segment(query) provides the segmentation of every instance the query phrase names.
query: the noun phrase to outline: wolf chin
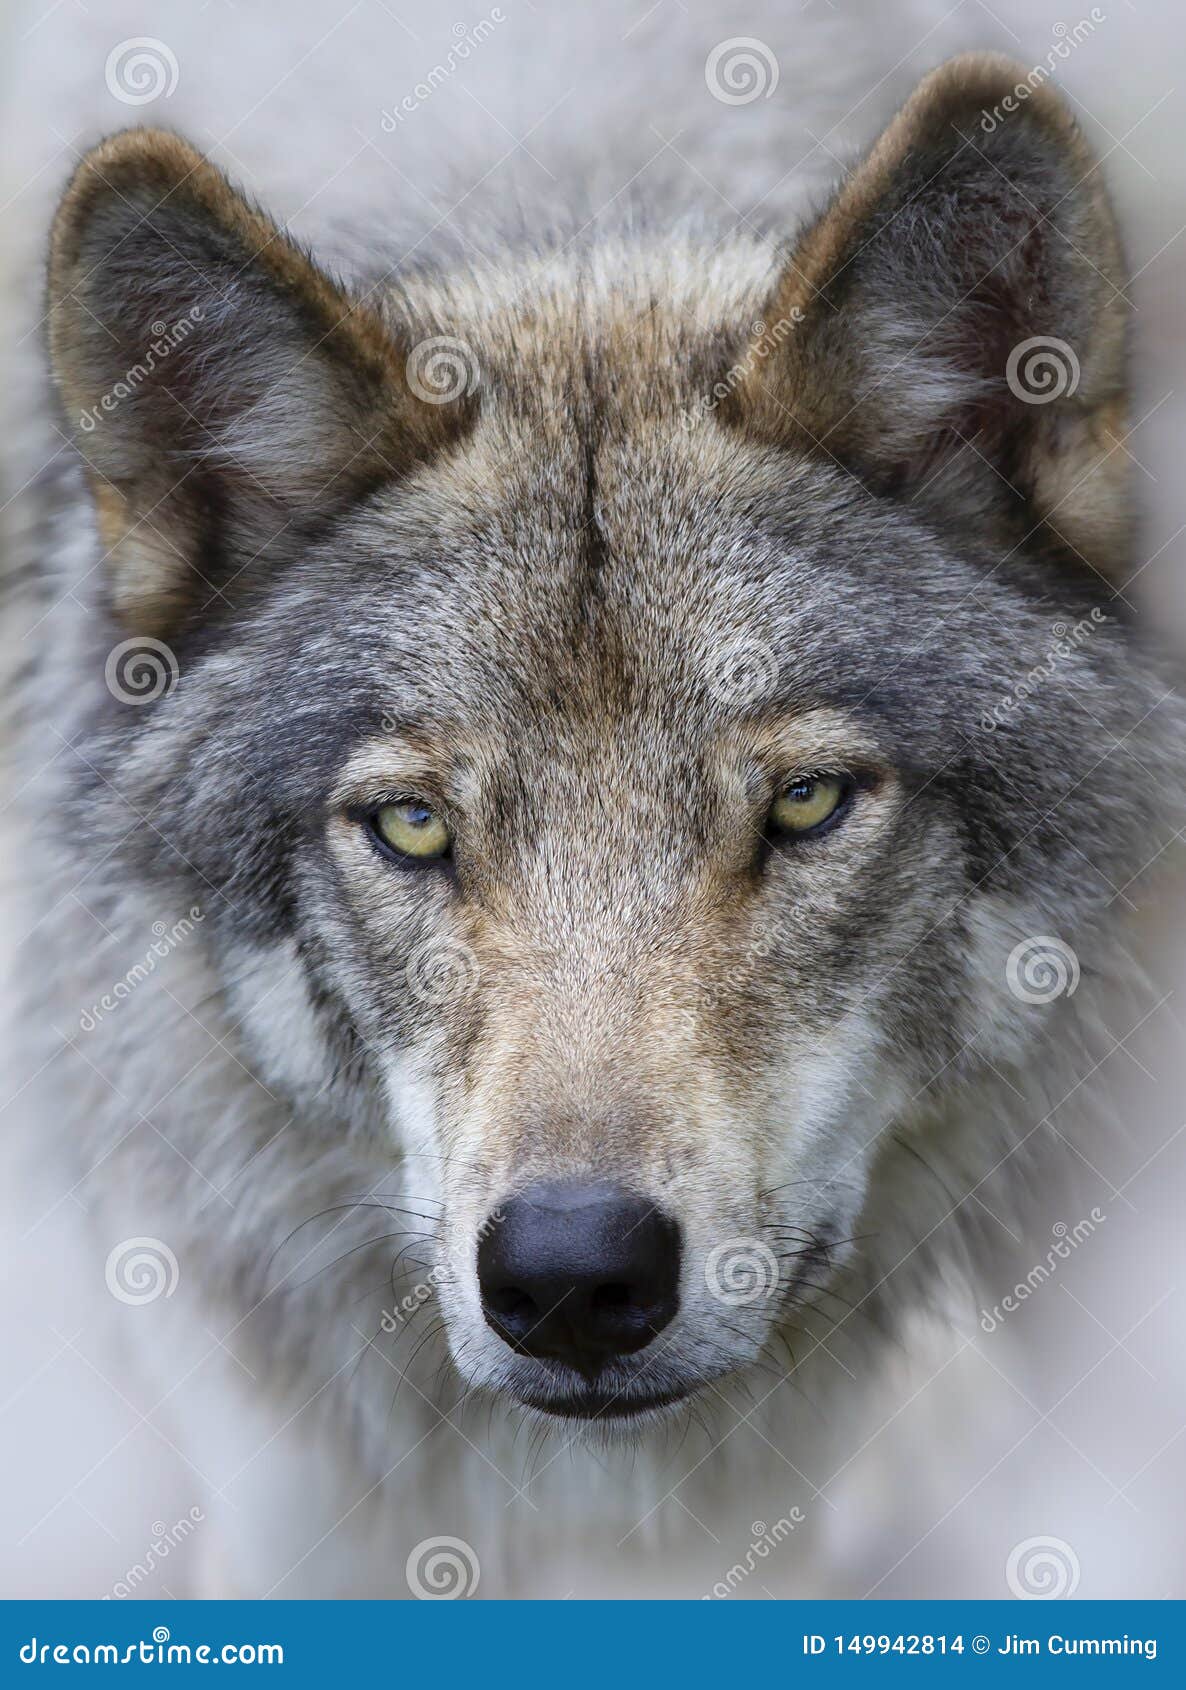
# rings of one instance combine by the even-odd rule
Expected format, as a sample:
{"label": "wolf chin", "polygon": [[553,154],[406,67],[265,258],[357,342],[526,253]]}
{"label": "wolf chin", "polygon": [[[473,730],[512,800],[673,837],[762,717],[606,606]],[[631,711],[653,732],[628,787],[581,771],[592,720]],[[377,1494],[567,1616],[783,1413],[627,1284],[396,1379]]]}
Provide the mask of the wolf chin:
{"label": "wolf chin", "polygon": [[[87,1187],[115,1286],[110,1315],[134,1371],[153,1380],[218,1526],[207,1594],[421,1595],[443,1555],[480,1594],[697,1593],[675,1569],[669,1498],[742,1543],[755,1516],[809,1517],[880,1342],[918,1308],[950,1304],[978,1252],[976,1190],[1005,1167],[1020,1215],[1060,1095],[1086,1070],[1100,987],[1125,966],[1115,898],[1181,823],[1180,708],[1123,591],[1132,569],[1125,433],[1127,305],[1114,219],[1082,136],[1050,85],[986,127],[1026,70],[983,54],[942,65],[804,227],[749,231],[633,206],[619,216],[340,275],[299,246],[181,137],[153,129],[116,133],[83,158],[55,217],[49,257],[49,354],[69,451],[41,481],[32,698],[54,698],[53,743],[28,726],[48,835],[26,877],[43,918],[25,976],[28,1048],[65,1027],[70,1047],[28,1094]],[[100,943],[69,895],[83,878]]]}

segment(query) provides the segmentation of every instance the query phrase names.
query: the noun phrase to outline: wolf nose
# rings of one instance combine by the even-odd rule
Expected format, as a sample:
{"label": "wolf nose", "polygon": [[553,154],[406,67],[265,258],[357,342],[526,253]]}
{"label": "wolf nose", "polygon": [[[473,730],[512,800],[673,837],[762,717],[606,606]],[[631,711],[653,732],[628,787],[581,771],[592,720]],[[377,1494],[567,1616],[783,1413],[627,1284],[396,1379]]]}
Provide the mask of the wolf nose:
{"label": "wolf nose", "polygon": [[478,1277],[485,1321],[514,1349],[533,1356],[564,1360],[591,1379],[609,1359],[640,1350],[673,1319],[678,1303],[680,1240],[677,1224],[644,1199],[610,1183],[538,1183],[508,1201],[489,1219],[478,1247]]}

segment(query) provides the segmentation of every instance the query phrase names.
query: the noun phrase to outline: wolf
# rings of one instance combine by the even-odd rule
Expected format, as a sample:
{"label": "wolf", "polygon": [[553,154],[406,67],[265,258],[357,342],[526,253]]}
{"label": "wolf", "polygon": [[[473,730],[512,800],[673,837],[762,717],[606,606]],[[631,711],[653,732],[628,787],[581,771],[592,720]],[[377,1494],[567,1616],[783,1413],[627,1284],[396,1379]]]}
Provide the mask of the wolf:
{"label": "wolf", "polygon": [[[26,698],[52,701],[24,730],[29,769],[45,760],[38,930],[23,989],[29,1050],[72,1013],[78,1029],[28,1092],[85,1181],[119,1344],[203,1492],[201,1594],[376,1596],[762,1593],[749,1571],[775,1542],[801,1595],[828,1583],[803,1517],[839,1459],[868,1356],[949,1295],[981,1247],[978,1190],[1003,1168],[1021,1213],[1058,1096],[1084,1069],[1101,985],[1126,966],[1115,900],[1182,826],[1181,711],[1170,668],[1124,594],[1133,566],[1124,259],[1100,171],[1061,96],[1010,60],[982,52],[941,64],[797,231],[624,202],[606,216],[474,231],[463,247],[328,261],[296,241],[198,148],[166,128],[115,132],[83,156],[53,218],[47,277],[48,354],[67,448],[39,478]],[[82,878],[103,943],[78,946],[73,890]],[[688,1550],[689,1516],[713,1542]]]}

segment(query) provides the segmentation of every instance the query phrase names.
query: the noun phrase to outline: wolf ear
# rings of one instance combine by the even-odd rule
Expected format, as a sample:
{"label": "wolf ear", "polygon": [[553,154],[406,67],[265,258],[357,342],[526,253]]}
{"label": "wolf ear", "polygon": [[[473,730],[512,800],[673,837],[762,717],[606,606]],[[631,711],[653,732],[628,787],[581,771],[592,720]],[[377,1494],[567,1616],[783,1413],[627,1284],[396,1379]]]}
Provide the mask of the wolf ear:
{"label": "wolf ear", "polygon": [[460,422],[457,405],[424,404],[407,388],[406,356],[377,312],[353,299],[191,147],[170,133],[134,129],[108,139],[83,158],[53,224],[50,260],[50,348],[55,379],[94,492],[115,610],[140,631],[164,632],[250,565],[281,531],[314,523],[443,444]]}
{"label": "wolf ear", "polygon": [[1113,577],[1123,568],[1129,522],[1125,451],[1127,312],[1118,239],[1098,170],[1068,110],[1054,91],[1005,58],[977,53],[952,60],[928,76],[803,238],[783,274],[733,397],[732,419],[768,439],[836,459],[877,492],[899,494],[1015,542],[1036,529]]}

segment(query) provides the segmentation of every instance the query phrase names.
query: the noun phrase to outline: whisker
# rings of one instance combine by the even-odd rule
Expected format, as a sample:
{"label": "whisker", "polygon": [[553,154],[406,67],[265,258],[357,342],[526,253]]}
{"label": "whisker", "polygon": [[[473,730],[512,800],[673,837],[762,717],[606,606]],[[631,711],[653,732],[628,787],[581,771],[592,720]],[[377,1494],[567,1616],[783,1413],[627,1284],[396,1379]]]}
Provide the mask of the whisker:
{"label": "whisker", "polygon": [[283,1288],[288,1292],[296,1291],[309,1285],[326,1273],[359,1252],[399,1237],[424,1238],[435,1237],[434,1233],[406,1233],[401,1230],[365,1240],[347,1250],[302,1280],[287,1285]]}
{"label": "whisker", "polygon": [[308,1217],[293,1228],[271,1253],[265,1265],[265,1274],[270,1274],[276,1258],[285,1247],[307,1226],[332,1214],[338,1214],[361,1208],[375,1208],[394,1214],[401,1214],[424,1221],[434,1222],[434,1217],[407,1210],[385,1203],[374,1201],[368,1198],[344,1202],[328,1206]]}
{"label": "whisker", "polygon": [[393,1414],[398,1396],[403,1384],[410,1376],[411,1370],[417,1357],[426,1344],[446,1330],[443,1318],[438,1320],[435,1326],[431,1327],[423,1334],[401,1372],[393,1394],[392,1403],[388,1419],[390,1424],[391,1413]]}

